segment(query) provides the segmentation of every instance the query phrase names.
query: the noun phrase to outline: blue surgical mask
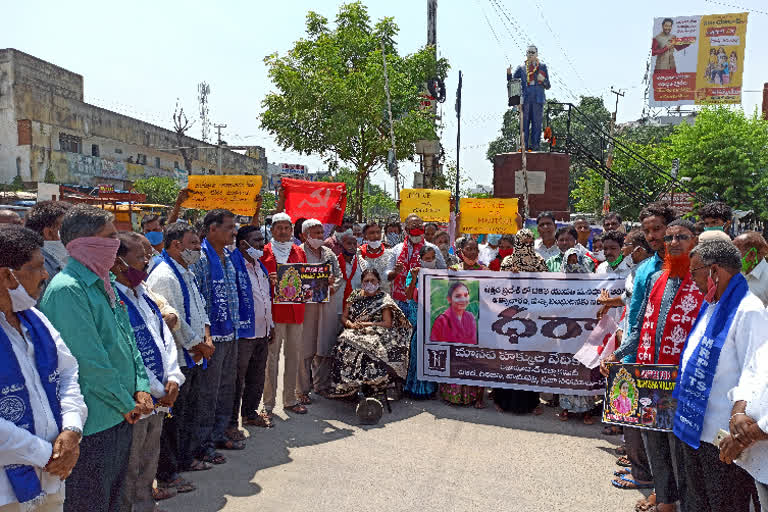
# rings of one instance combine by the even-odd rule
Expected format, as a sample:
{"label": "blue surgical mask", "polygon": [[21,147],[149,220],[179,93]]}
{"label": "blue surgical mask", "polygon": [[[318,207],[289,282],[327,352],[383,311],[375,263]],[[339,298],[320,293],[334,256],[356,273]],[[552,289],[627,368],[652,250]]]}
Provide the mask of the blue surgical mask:
{"label": "blue surgical mask", "polygon": [[493,246],[498,246],[503,235],[499,234],[489,234],[487,239],[489,244]]}
{"label": "blue surgical mask", "polygon": [[147,238],[151,245],[155,246],[160,244],[163,242],[164,236],[163,232],[159,231],[152,231],[145,233],[145,238]]}
{"label": "blue surgical mask", "polygon": [[706,227],[705,226],[704,231],[724,231],[723,226],[712,226],[708,227]]}

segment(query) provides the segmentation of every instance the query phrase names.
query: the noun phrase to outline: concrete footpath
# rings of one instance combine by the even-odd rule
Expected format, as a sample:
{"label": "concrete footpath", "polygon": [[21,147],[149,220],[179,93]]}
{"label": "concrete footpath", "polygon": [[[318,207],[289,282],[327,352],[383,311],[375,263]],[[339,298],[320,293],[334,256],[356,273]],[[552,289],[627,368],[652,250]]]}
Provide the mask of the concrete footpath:
{"label": "concrete footpath", "polygon": [[556,409],[545,407],[542,416],[520,416],[498,413],[489,400],[485,410],[451,406],[438,400],[416,401],[408,399],[392,402],[393,414],[385,412],[379,425],[359,426],[352,403],[315,397],[307,415],[286,414],[278,408],[273,429],[250,428],[246,450],[222,452],[230,461],[209,471],[183,474],[200,487],[196,491],[160,503],[160,508],[170,511],[312,511],[317,512],[446,511],[589,511],[606,512],[633,511],[641,492],[614,489],[609,483],[616,468],[614,449],[620,437],[603,435],[600,423],[587,427],[577,418],[563,423],[555,417]]}

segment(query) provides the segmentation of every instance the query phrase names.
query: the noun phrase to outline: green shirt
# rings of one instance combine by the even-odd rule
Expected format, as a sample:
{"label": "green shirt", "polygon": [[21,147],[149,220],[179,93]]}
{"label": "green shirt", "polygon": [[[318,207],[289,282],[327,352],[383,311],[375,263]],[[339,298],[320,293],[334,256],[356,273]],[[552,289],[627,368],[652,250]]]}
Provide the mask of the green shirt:
{"label": "green shirt", "polygon": [[[77,360],[79,367],[79,384],[88,409],[88,415],[83,435],[91,435],[108,429],[124,421],[124,415],[135,408],[134,394],[139,391],[149,392],[149,383],[141,356],[136,346],[126,307],[119,301],[112,307],[102,281],[95,273],[73,258],[69,258],[66,267],[51,280],[40,303],[40,309],[60,333],[63,340]],[[110,275],[114,286],[115,277]]]}
{"label": "green shirt", "polygon": [[[562,265],[564,254],[562,251],[559,255],[549,258],[546,262],[547,267],[550,272],[561,272]],[[595,267],[594,262],[589,258],[585,256],[580,257],[581,262],[586,266],[589,272],[594,272]]]}

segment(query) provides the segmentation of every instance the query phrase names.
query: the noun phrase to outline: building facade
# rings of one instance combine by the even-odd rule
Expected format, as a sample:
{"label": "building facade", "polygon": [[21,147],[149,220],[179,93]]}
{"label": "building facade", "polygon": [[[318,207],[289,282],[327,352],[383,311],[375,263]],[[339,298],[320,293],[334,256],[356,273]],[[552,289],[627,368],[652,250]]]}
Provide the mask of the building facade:
{"label": "building facade", "polygon": [[[188,175],[181,151],[173,148],[185,147],[191,162],[191,174],[217,174],[219,150],[209,144],[145,122],[85,103],[82,76],[14,49],[0,49],[0,182],[5,184],[20,180],[26,184],[41,182],[88,186],[111,185],[118,189],[130,189],[132,182],[140,178],[155,176],[173,177],[180,185],[185,185]],[[261,174],[265,182],[267,161],[263,147],[249,148],[248,156],[226,149],[222,150],[222,174]]]}

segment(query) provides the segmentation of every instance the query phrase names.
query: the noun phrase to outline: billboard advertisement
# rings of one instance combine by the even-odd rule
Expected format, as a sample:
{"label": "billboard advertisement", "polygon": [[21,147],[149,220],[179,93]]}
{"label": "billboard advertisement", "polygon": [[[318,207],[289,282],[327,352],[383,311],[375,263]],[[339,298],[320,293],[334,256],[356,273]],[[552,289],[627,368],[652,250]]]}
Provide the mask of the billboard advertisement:
{"label": "billboard advertisement", "polygon": [[700,104],[729,103],[741,103],[741,97],[748,13],[694,16],[662,17],[654,19],[651,53],[651,83],[649,105],[655,107]]}

